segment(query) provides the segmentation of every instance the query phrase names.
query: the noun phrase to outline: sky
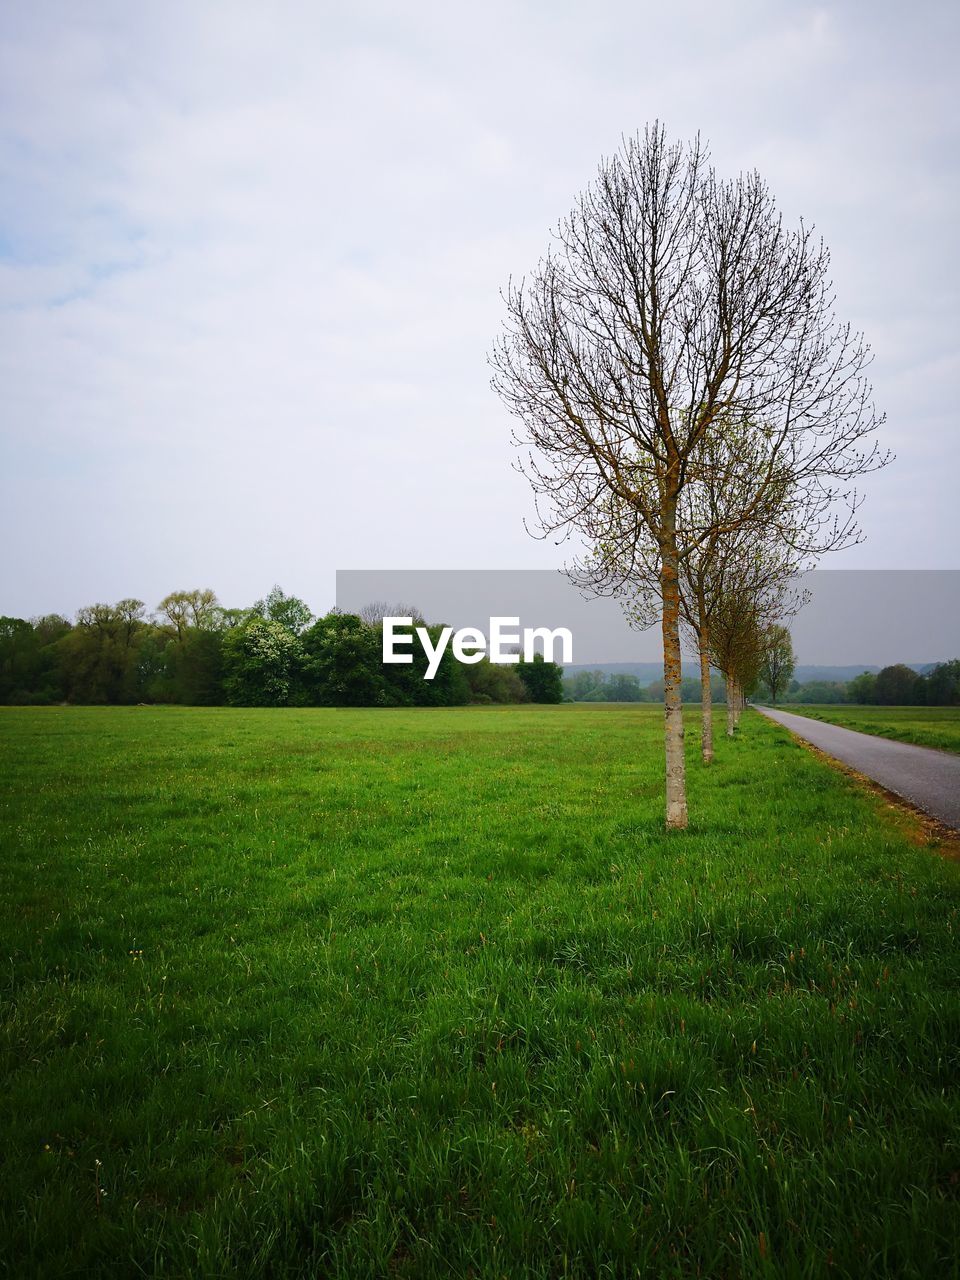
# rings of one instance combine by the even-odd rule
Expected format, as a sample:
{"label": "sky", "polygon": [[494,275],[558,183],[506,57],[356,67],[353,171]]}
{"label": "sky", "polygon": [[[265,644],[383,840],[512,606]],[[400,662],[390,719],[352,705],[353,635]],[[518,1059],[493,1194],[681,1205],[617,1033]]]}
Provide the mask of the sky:
{"label": "sky", "polygon": [[764,0],[463,3],[220,3],[213,0],[61,3],[33,0],[0,10],[0,614],[26,617],[134,595],[152,608],[170,590],[211,586],[227,606],[247,605],[278,583],[321,613],[333,605],[336,569],[553,569],[570,549],[528,536],[532,492],[514,466],[510,416],[490,388],[487,354],[505,316],[500,289],[537,265],[555,225],[623,137],[658,119],[678,141],[701,134],[721,176],[757,168],[789,223],[812,222],[830,247],[838,311],[872,343],[875,401],[888,416],[879,438],[898,458],[863,484],[863,545],[824,560],[830,568],[958,568],[958,178],[957,5]]}
{"label": "sky", "polygon": [[[390,616],[409,616],[411,603],[425,618],[457,628],[471,627],[490,637],[494,618],[509,619],[501,624],[502,632],[519,633],[526,627],[565,628],[570,632],[572,656],[562,659],[576,664],[654,662],[662,659],[661,624],[640,630],[625,619],[620,599],[586,595],[557,570],[459,570],[349,570],[337,572],[337,604],[346,612],[358,612],[373,601],[388,604]],[[919,666],[948,660],[957,652],[960,635],[960,570],[825,569],[816,569],[796,579],[786,597],[786,620],[799,663],[817,666],[883,667],[905,661]],[[682,632],[686,655],[696,667],[697,647],[687,627]],[[560,661],[560,640],[552,655]]]}

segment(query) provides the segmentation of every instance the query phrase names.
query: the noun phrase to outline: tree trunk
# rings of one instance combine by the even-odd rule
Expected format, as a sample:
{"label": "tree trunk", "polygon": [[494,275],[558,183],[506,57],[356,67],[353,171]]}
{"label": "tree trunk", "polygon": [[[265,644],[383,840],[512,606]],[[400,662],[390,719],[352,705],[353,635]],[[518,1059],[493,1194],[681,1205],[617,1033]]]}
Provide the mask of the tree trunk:
{"label": "tree trunk", "polygon": [[735,721],[735,708],[734,704],[735,696],[735,682],[731,676],[725,674],[726,704],[726,733],[728,737],[734,737]]}
{"label": "tree trunk", "polygon": [[665,743],[666,769],[666,828],[671,829],[686,829],[688,822],[685,783],[684,737],[681,698],[681,652],[679,626],[679,589],[675,521],[675,505],[673,511],[665,502],[661,570],[663,659],[664,667]]}
{"label": "tree trunk", "polygon": [[699,646],[702,710],[701,738],[702,758],[707,765],[713,761],[712,695],[710,673],[709,646],[709,632],[707,626],[701,626],[699,633]]}

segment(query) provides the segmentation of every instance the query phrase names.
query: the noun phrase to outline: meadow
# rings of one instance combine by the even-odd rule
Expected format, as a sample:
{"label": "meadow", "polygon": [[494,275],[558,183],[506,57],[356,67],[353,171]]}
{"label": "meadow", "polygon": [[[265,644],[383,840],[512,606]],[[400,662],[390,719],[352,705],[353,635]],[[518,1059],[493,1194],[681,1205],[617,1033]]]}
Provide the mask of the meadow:
{"label": "meadow", "polygon": [[960,753],[960,707],[918,707],[910,706],[896,707],[865,705],[791,705],[782,709],[857,731],[915,744]]}
{"label": "meadow", "polygon": [[0,1158],[0,1263],[12,1276],[368,1277],[953,1276],[960,1270],[960,866],[914,824],[748,709],[737,742],[719,736],[714,767],[698,764],[695,715],[688,727],[690,831],[665,834],[662,823],[662,710],[654,705],[581,705],[388,711],[57,707],[0,711],[3,1095]]}

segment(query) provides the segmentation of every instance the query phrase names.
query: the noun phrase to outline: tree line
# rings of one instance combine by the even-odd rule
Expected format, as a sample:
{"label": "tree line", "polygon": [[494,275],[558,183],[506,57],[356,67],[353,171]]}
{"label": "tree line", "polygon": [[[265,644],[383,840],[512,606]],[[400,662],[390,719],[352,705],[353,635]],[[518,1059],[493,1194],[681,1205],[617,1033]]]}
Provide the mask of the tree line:
{"label": "tree line", "polygon": [[303,601],[275,587],[265,598],[242,610],[223,607],[211,589],[171,592],[149,617],[144,602],[133,598],[81,608],[72,622],[58,614],[28,620],[0,616],[0,703],[25,705],[170,703],[201,706],[443,706],[492,703],[555,702],[562,701],[562,668],[537,654],[532,661],[508,665],[491,664],[486,657],[470,666],[459,663],[447,649],[432,680],[423,679],[428,659],[421,648],[413,647],[411,664],[382,664],[381,621],[384,615],[413,616],[437,642],[442,624],[430,625],[411,606],[371,606],[357,615],[333,610],[317,618]]}
{"label": "tree line", "polygon": [[[788,705],[846,704],[900,706],[960,706],[960,659],[937,664],[927,672],[919,673],[905,664],[890,665],[877,672],[864,672],[848,681],[813,680],[800,682],[790,678],[774,698],[771,688],[761,676],[755,688],[747,691],[756,702],[778,701]],[[563,677],[564,700],[580,702],[639,702],[662,703],[664,694],[662,679],[642,684],[638,677],[629,673],[608,673],[598,669]],[[680,685],[684,703],[700,703],[703,694],[700,678],[684,676]],[[722,678],[715,674],[711,675],[711,697],[714,704],[726,702],[726,691]]]}
{"label": "tree line", "polygon": [[621,596],[628,618],[643,629],[659,621],[663,645],[666,826],[680,830],[688,825],[681,646],[685,635],[700,656],[703,764],[713,761],[712,668],[725,679],[728,735],[734,736],[745,696],[759,679],[766,637],[804,603],[795,581],[823,554],[859,541],[857,479],[890,461],[872,437],[884,418],[874,410],[867,370],[872,356],[863,337],[835,316],[827,250],[808,225],[787,228],[758,173],[718,177],[700,140],[674,145],[657,123],[601,163],[596,177],[558,224],[550,247],[529,276],[508,282],[504,327],[490,354],[494,388],[517,421],[518,466],[531,481],[541,536],[577,534],[587,549],[568,569],[585,589]]}

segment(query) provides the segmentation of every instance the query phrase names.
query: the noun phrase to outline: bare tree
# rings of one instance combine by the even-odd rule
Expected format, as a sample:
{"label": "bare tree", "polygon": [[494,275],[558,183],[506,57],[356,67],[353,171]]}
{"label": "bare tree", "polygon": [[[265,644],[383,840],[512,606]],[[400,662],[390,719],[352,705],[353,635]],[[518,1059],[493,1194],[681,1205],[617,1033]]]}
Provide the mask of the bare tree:
{"label": "bare tree", "polygon": [[[682,499],[706,442],[725,435],[731,423],[753,423],[766,436],[765,466],[752,492],[759,507],[769,486],[802,495],[806,531],[820,540],[855,536],[853,478],[886,462],[869,438],[878,424],[865,374],[870,352],[860,337],[834,321],[826,251],[807,228],[785,230],[765,185],[756,173],[720,182],[698,143],[668,146],[663,129],[654,125],[601,164],[598,177],[556,229],[556,244],[530,278],[507,286],[505,329],[492,354],[493,386],[522,424],[515,439],[524,452],[520,464],[535,490],[542,533],[580,530],[592,544],[608,534],[609,498],[632,511],[639,541],[646,537],[656,549],[664,658],[667,827],[683,828],[687,822],[680,688],[681,563],[712,531],[682,529]],[[750,509],[738,513],[738,524],[750,519]]]}
{"label": "bare tree", "polygon": [[369,626],[379,627],[385,617],[411,617],[415,623],[423,623],[423,616],[417,607],[407,603],[400,603],[390,604],[381,600],[376,600],[365,605],[357,612],[360,619]]}
{"label": "bare tree", "polygon": [[[741,485],[717,483],[720,469],[702,470],[685,489],[678,524],[682,545],[687,546],[687,532],[707,529],[707,537],[696,536],[680,557],[680,629],[699,661],[701,692],[701,754],[706,765],[714,760],[711,667],[718,664],[728,685],[728,729],[738,715],[736,668],[743,674],[756,646],[755,627],[771,625],[771,619],[791,617],[809,598],[797,581],[808,560],[784,536],[783,496],[771,487],[764,506],[752,504],[753,516],[738,527],[735,513],[743,508]],[[620,536],[610,538],[572,568],[579,582],[597,589],[611,589],[622,598],[626,618],[642,630],[654,624],[659,604],[659,566],[655,549],[639,532],[629,510],[621,505],[615,526]],[[719,634],[712,635],[715,619]]]}
{"label": "bare tree", "polygon": [[[779,599],[785,609],[785,594],[792,579],[804,566],[808,549],[793,550],[803,503],[798,506],[789,473],[769,464],[769,433],[749,422],[726,420],[722,430],[706,435],[692,460],[690,478],[681,501],[681,526],[685,531],[680,558],[680,604],[682,629],[689,631],[698,658],[701,689],[701,753],[705,764],[713,761],[713,718],[711,678],[712,622],[747,563],[749,580],[762,580],[769,595]],[[794,524],[789,542],[784,535],[789,520]]]}
{"label": "bare tree", "polygon": [[755,593],[744,587],[733,587],[715,602],[711,634],[711,659],[723,675],[726,687],[727,735],[732,737],[740,718],[745,694],[751,691],[758,677],[762,655],[762,624],[760,620],[760,607]]}
{"label": "bare tree", "polygon": [[[808,549],[794,551],[794,544],[807,538],[803,530],[794,530],[788,542],[785,534],[789,517],[796,521],[803,510],[782,474],[775,484],[766,461],[768,434],[745,423],[726,423],[724,432],[706,436],[688,468],[688,481],[680,498],[677,520],[681,635],[689,639],[699,662],[701,691],[701,754],[706,765],[713,761],[713,735],[710,632],[712,617],[746,566],[753,591],[757,589],[756,564],[763,563],[767,589],[777,584],[785,587],[806,565]],[[631,507],[609,498],[603,505],[603,521],[608,531],[605,539],[572,568],[579,583],[622,596],[626,617],[642,630],[654,624],[660,607],[660,563],[658,549]],[[803,601],[798,595],[794,607]]]}

